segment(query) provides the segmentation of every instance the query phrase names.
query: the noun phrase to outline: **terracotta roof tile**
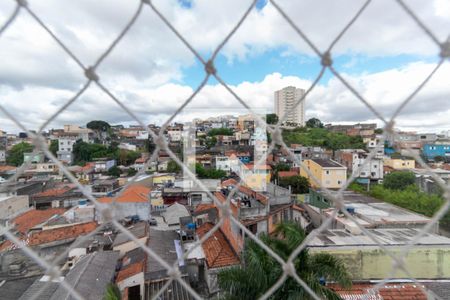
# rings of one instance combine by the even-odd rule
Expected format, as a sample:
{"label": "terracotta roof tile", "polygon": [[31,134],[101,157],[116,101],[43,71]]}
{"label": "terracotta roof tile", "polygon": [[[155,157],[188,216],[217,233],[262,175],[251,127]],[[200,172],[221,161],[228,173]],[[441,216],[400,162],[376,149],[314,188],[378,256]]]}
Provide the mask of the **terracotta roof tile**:
{"label": "terracotta roof tile", "polygon": [[59,196],[64,194],[69,191],[73,189],[75,189],[75,185],[71,184],[66,184],[68,185],[60,186],[55,188],[49,189],[45,191],[35,194],[34,196],[38,197],[42,197]]}
{"label": "terracotta roof tile", "polygon": [[[139,202],[144,203],[149,202],[149,195],[151,191],[151,189],[147,187],[140,185],[132,185],[127,188],[116,200],[117,203],[130,203]],[[98,199],[99,202],[104,203],[111,203],[113,199],[113,197],[103,197]]]}
{"label": "terracotta roof tile", "polygon": [[40,231],[32,234],[29,239],[29,245],[31,246],[49,243],[51,242],[63,240],[67,239],[76,238],[81,235],[84,235],[89,233],[96,229],[98,223],[94,222],[90,222],[88,223],[78,224],[59,228]]}
{"label": "terracotta roof tile", "polygon": [[4,165],[5,166],[0,166],[0,172],[4,172],[16,170],[18,168],[14,166]]}
{"label": "terracotta roof tile", "polygon": [[216,208],[215,204],[213,203],[201,203],[203,204],[199,204],[194,211],[194,213],[198,213],[204,211],[214,208]]}
{"label": "terracotta roof tile", "polygon": [[[206,261],[209,268],[216,268],[230,266],[239,264],[239,259],[235,252],[232,250],[231,246],[220,229],[218,229],[205,241],[202,243],[202,247],[205,254]],[[196,232],[200,238],[209,232],[214,226],[213,224],[209,223],[205,223],[196,230]]]}
{"label": "terracotta roof tile", "polygon": [[[419,286],[415,284],[405,283],[392,284],[388,283],[381,287],[378,292],[373,297],[367,299],[386,300],[426,300],[427,298],[426,294],[422,290]],[[375,286],[372,284],[357,283],[352,285],[351,289],[345,289],[336,284],[332,284],[326,285],[338,293],[344,300],[349,299],[362,299],[370,295],[369,290]]]}
{"label": "terracotta roof tile", "polygon": [[297,172],[293,171],[280,171],[279,173],[278,171],[278,176],[282,178],[283,177],[288,177],[297,176],[298,174]]}
{"label": "terracotta roof tile", "polygon": [[46,221],[51,217],[55,215],[62,215],[66,210],[63,208],[52,208],[45,210],[30,210],[22,214],[17,217],[11,222],[15,224],[15,229],[22,234],[26,234],[30,229]]}

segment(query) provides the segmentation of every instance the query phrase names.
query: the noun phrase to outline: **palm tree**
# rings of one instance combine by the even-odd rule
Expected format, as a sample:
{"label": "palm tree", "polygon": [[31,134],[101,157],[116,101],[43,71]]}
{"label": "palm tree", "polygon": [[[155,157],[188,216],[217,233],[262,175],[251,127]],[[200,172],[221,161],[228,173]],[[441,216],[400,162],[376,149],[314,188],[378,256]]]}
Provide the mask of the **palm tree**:
{"label": "palm tree", "polygon": [[[238,299],[257,299],[279,279],[283,273],[282,266],[253,240],[247,239],[243,256],[243,266],[222,270],[218,275],[218,283],[223,292],[223,298],[231,300]],[[322,253],[314,254],[305,249],[299,253],[293,262],[299,277],[320,297],[326,299],[342,299],[336,293],[322,284],[322,280],[334,281],[345,287],[351,287],[351,278],[341,261],[332,255]],[[286,261],[291,253],[302,243],[306,236],[304,231],[297,223],[283,223],[278,225],[273,236],[262,235],[260,239]],[[279,289],[274,292],[270,299],[312,299],[308,292],[291,277],[288,277]]]}
{"label": "palm tree", "polygon": [[103,300],[120,300],[121,298],[121,293],[117,285],[110,283],[107,286],[105,295],[104,296]]}

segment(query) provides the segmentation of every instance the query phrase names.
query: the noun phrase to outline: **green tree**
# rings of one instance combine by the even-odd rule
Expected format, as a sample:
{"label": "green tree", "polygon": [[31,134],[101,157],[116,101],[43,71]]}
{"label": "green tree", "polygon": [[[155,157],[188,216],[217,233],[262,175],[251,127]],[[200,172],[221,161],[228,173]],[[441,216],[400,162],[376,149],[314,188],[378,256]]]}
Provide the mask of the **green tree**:
{"label": "green tree", "polygon": [[24,161],[24,153],[32,152],[34,147],[30,144],[25,142],[21,142],[21,143],[15,145],[8,151],[6,160],[7,164],[11,165],[18,166],[22,165]]}
{"label": "green tree", "polygon": [[323,128],[324,126],[323,124],[319,119],[315,118],[310,118],[306,123],[306,127],[313,128]]}
{"label": "green tree", "polygon": [[52,140],[50,144],[49,149],[52,154],[56,156],[57,154],[58,149],[59,151],[59,144],[57,139],[53,140]]}
{"label": "green tree", "polygon": [[214,128],[210,130],[209,129],[208,136],[225,135],[230,136],[234,134],[233,130],[229,128]]}
{"label": "green tree", "polygon": [[409,171],[399,171],[397,172],[393,172],[385,176],[383,182],[383,187],[388,188],[386,189],[400,190],[404,189],[409,186],[415,184],[415,174]]}
{"label": "green tree", "polygon": [[205,146],[209,149],[213,147],[217,144],[217,138],[214,136],[210,137],[208,136],[205,141]]}
{"label": "green tree", "polygon": [[137,174],[137,170],[133,168],[128,168],[127,175],[128,177],[135,176],[133,175]]}
{"label": "green tree", "polygon": [[[243,255],[243,266],[226,269],[219,272],[218,277],[218,283],[224,294],[224,299],[258,299],[283,275],[283,268],[271,255],[252,240],[248,238]],[[293,262],[297,275],[322,299],[342,299],[335,292],[320,283],[320,279],[335,281],[344,287],[351,287],[351,278],[344,265],[338,258],[326,253],[311,254],[307,249],[303,249]],[[287,260],[292,252],[303,242],[306,237],[304,230],[298,225],[294,223],[282,223],[277,226],[274,235],[269,236],[264,234],[260,236],[261,240],[283,259]],[[307,291],[291,277],[288,277],[278,289],[272,294],[271,299],[312,299]]]}
{"label": "green tree", "polygon": [[446,160],[447,159],[443,156],[435,156],[434,159],[435,162],[445,162]]}
{"label": "green tree", "polygon": [[116,177],[120,177],[120,176],[122,173],[121,169],[116,166],[114,166],[110,168],[107,172],[108,175],[111,176]]}
{"label": "green tree", "polygon": [[111,128],[110,124],[104,121],[100,120],[95,120],[88,122],[86,126],[88,128],[95,131],[106,132]]}
{"label": "green tree", "polygon": [[309,180],[305,177],[301,176],[288,176],[290,177],[286,177],[280,178],[279,183],[280,186],[287,188],[290,186],[292,190],[292,193],[297,194],[304,194],[309,192],[309,188],[310,186]]}
{"label": "green tree", "polygon": [[274,113],[270,113],[272,114],[266,114],[266,123],[269,124],[277,124],[277,123],[279,120],[278,116]]}
{"label": "green tree", "polygon": [[214,169],[205,169],[201,164],[197,163],[195,165],[195,169],[196,175],[200,178],[218,179],[222,178],[226,176],[226,172],[222,170]]}
{"label": "green tree", "polygon": [[177,173],[181,171],[181,167],[173,160],[168,161],[167,172],[172,173]]}
{"label": "green tree", "polygon": [[117,285],[113,284],[114,283],[109,283],[107,286],[105,295],[103,299],[104,300],[121,300],[121,294],[120,290]]}

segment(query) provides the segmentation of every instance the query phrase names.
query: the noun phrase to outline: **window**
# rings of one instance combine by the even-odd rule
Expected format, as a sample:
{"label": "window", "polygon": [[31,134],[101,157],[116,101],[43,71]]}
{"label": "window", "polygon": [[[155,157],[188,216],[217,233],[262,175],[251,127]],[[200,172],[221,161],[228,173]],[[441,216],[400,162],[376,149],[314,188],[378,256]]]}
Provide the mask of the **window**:
{"label": "window", "polygon": [[338,186],[339,185],[342,183],[339,179],[337,182]]}
{"label": "window", "polygon": [[330,173],[330,171],[328,170],[326,170],[326,174],[329,175]]}

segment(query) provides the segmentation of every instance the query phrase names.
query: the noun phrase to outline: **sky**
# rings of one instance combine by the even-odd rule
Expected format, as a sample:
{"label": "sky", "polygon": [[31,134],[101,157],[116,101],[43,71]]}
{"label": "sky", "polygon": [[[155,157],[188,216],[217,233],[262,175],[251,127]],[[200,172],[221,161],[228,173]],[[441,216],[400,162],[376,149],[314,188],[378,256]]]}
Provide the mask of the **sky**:
{"label": "sky", "polygon": [[[333,66],[374,107],[388,120],[396,108],[431,72],[439,60],[439,48],[393,0],[377,0],[372,2],[353,25],[332,49]],[[205,77],[204,67],[189,50],[161,20],[147,4],[132,28],[97,69],[100,81],[144,122],[160,124],[167,120],[194,91]],[[247,18],[218,54],[214,63],[219,75],[254,111],[273,113],[273,93],[290,84],[307,90],[320,71],[320,60],[269,1],[259,0]],[[0,37],[0,104],[30,129],[36,129],[74,95],[86,81],[82,70],[26,12],[22,11],[11,26]],[[139,0],[49,0],[43,1],[29,0],[29,6],[85,65],[92,65],[114,39],[135,12],[139,4]],[[156,7],[204,59],[208,59],[250,5],[252,1],[234,0],[153,0]],[[355,0],[341,0],[299,1],[277,0],[280,6],[321,51],[325,50],[365,2]],[[439,132],[450,129],[450,62],[448,58],[429,82],[401,113],[396,120],[396,127],[402,130],[413,130],[423,132]],[[380,122],[331,72],[327,71],[306,99],[306,118],[316,117],[326,123]],[[45,128],[58,128],[65,124],[84,125],[95,118],[113,123],[136,123],[94,84],[79,99]],[[227,90],[214,79],[210,79],[207,84],[176,119],[181,121],[218,114],[243,114],[247,111]],[[408,0],[408,5],[442,43],[450,36],[450,0]],[[15,1],[0,1],[0,25],[4,22],[14,9]],[[21,130],[4,116],[0,114],[0,129],[10,132],[17,132]]]}

